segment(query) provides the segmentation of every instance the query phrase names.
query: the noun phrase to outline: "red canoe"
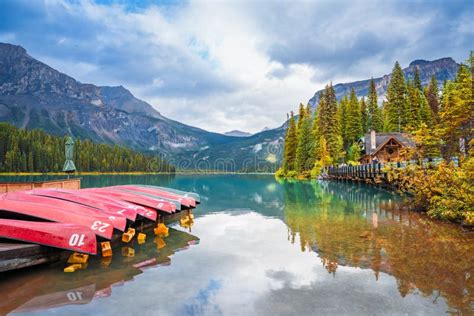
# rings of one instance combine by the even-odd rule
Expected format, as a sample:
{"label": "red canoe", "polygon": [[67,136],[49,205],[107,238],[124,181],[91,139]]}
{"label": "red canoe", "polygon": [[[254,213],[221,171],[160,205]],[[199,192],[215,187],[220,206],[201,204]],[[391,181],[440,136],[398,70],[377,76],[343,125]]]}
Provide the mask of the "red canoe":
{"label": "red canoe", "polygon": [[168,199],[177,201],[187,207],[195,207],[197,202],[193,199],[194,198],[181,196],[173,193],[153,188],[136,186],[132,185],[123,185],[119,186],[115,186],[118,188],[149,194]]}
{"label": "red canoe", "polygon": [[117,188],[103,187],[105,188],[87,189],[92,191],[92,192],[119,199],[136,204],[169,213],[172,213],[176,211],[176,207],[174,203],[153,198],[142,195],[129,191],[121,190]]}
{"label": "red canoe", "polygon": [[35,195],[31,193],[33,191],[25,191],[21,192],[6,193],[6,200],[28,201],[29,202],[43,204],[48,206],[52,206],[63,209],[70,212],[74,212],[79,214],[84,215],[95,217],[99,217],[105,219],[107,223],[111,224],[113,228],[124,231],[127,223],[127,220],[125,216],[118,214],[112,214],[102,210],[74,202],[50,197]]}
{"label": "red canoe", "polygon": [[97,251],[96,235],[88,228],[82,225],[63,223],[40,222],[6,219],[0,219],[0,237],[10,239],[18,240],[48,246],[95,255]]}
{"label": "red canoe", "polygon": [[133,209],[106,202],[102,199],[88,195],[88,193],[77,190],[51,189],[36,189],[27,192],[35,195],[44,196],[64,200],[69,201],[105,211],[112,215],[124,216],[130,220],[135,221],[137,215],[137,211]]}
{"label": "red canoe", "polygon": [[76,224],[88,227],[97,235],[111,240],[113,233],[113,227],[108,218],[101,216],[95,216],[73,212],[63,208],[59,208],[51,205],[42,204],[18,200],[10,200],[6,199],[5,195],[0,198],[0,211],[4,211],[9,213],[32,217],[55,222]]}
{"label": "red canoe", "polygon": [[80,189],[82,190],[77,190],[79,194],[102,200],[105,202],[119,206],[125,208],[134,210],[137,214],[143,217],[147,217],[145,211],[154,210],[147,207],[125,201],[125,200],[108,196],[102,193],[96,192],[86,189]]}

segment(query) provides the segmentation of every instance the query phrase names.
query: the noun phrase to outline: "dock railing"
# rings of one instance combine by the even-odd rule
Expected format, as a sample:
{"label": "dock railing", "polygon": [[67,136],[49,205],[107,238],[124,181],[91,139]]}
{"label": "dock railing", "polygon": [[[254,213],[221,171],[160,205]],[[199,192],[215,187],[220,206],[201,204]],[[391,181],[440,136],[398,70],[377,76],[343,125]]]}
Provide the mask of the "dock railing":
{"label": "dock railing", "polygon": [[[385,167],[389,167],[403,169],[410,165],[415,165],[415,164],[427,169],[437,165],[443,161],[441,158],[419,161],[412,160],[408,161],[392,162],[381,164],[383,163],[375,163],[353,166],[349,165],[343,166],[332,166],[324,168],[323,174],[325,178],[330,179],[343,180],[362,181],[375,184],[387,184],[387,173]],[[458,165],[458,159],[453,159],[453,164]]]}

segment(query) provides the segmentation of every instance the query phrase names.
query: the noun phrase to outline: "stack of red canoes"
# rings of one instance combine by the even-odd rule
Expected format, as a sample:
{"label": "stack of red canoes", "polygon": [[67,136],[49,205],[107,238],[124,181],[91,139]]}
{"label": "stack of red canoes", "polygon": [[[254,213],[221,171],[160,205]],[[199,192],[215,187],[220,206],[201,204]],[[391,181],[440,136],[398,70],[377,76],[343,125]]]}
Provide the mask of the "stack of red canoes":
{"label": "stack of red canoes", "polygon": [[56,189],[38,189],[4,194],[0,195],[0,238],[12,239],[91,254],[97,254],[97,237],[108,241],[112,238],[114,231],[123,231],[137,220],[156,221],[159,214],[169,214],[186,209],[193,208],[201,201],[198,194],[161,187],[140,185],[123,185],[119,186],[76,190]]}

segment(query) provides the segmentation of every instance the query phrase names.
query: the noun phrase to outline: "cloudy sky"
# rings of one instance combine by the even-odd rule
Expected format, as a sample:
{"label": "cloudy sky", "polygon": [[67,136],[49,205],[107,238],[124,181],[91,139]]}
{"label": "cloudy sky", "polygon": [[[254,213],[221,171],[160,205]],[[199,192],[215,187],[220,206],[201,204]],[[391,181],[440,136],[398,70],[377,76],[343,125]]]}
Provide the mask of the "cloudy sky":
{"label": "cloudy sky", "polygon": [[167,117],[212,131],[223,132],[234,129],[255,132],[266,126],[275,127],[283,122],[289,110],[296,109],[299,102],[305,102],[329,81],[336,83],[362,79],[389,73],[396,59],[404,66],[414,59],[435,59],[448,56],[463,62],[474,47],[474,1],[328,1],[309,2],[287,1],[137,1],[1,0],[0,5],[0,41],[21,45],[34,57],[83,82],[101,85],[123,85],[138,97],[150,103]]}

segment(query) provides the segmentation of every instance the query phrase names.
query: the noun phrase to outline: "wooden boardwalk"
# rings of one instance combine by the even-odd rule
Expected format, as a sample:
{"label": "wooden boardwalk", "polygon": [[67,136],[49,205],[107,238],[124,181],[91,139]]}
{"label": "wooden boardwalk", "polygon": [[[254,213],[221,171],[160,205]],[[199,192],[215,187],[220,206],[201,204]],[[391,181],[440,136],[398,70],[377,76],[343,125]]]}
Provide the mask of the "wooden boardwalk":
{"label": "wooden boardwalk", "polygon": [[0,183],[0,193],[4,193],[20,191],[30,190],[42,188],[51,188],[74,189],[81,189],[81,178],[74,178],[72,179],[65,179],[53,180],[37,182],[14,182]]}
{"label": "wooden boardwalk", "polygon": [[368,164],[356,166],[329,167],[326,168],[326,178],[328,179],[343,180],[358,181],[367,183],[371,184],[384,185],[388,185],[387,176],[386,172],[384,170],[384,165],[380,163],[376,163],[372,164]]}

